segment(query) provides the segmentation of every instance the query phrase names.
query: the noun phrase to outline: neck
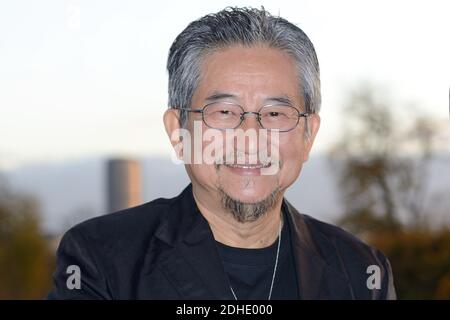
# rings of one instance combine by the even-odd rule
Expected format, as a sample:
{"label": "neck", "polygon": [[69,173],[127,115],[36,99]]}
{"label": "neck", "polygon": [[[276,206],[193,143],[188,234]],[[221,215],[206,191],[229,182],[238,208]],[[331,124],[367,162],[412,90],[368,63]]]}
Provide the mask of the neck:
{"label": "neck", "polygon": [[214,202],[210,196],[202,197],[196,188],[193,188],[194,199],[201,213],[208,222],[213,233],[215,240],[229,246],[243,248],[262,248],[267,247],[274,243],[278,236],[280,227],[283,224],[281,211],[282,197],[277,201],[276,205],[265,214],[255,221],[242,223],[237,221],[230,213],[225,211],[221,206],[218,194]]}

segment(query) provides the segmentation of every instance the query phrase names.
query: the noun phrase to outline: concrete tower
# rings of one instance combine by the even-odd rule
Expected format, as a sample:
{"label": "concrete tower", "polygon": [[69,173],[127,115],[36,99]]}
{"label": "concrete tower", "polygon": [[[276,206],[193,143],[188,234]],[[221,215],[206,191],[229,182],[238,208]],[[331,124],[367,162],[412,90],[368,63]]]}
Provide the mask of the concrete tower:
{"label": "concrete tower", "polygon": [[108,212],[113,212],[141,204],[142,203],[141,192],[141,169],[138,161],[129,159],[112,159],[107,161],[107,196]]}

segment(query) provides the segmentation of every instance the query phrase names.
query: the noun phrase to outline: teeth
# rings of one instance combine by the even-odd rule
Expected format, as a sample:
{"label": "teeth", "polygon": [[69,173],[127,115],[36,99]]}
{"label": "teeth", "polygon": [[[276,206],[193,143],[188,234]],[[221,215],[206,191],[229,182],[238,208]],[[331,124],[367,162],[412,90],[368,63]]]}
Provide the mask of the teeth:
{"label": "teeth", "polygon": [[251,169],[255,169],[266,168],[270,166],[270,163],[268,163],[266,164],[249,165],[231,164],[226,164],[226,166],[234,168]]}

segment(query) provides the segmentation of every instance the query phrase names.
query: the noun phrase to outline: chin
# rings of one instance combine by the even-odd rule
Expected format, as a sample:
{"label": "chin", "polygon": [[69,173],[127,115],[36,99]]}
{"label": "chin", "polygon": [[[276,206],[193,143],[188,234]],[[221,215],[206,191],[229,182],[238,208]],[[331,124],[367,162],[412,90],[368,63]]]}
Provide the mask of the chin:
{"label": "chin", "polygon": [[273,191],[277,189],[277,183],[265,181],[260,181],[257,179],[248,178],[246,179],[236,179],[233,181],[223,181],[219,187],[225,193],[230,197],[236,200],[238,200],[244,203],[256,203],[261,201],[265,199],[272,194]]}

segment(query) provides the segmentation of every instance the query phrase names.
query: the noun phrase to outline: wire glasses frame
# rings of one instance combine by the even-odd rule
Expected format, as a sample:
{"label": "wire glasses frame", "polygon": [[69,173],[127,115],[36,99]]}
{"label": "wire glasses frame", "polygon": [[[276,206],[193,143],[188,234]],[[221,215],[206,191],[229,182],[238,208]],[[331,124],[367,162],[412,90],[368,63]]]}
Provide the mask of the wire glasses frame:
{"label": "wire glasses frame", "polygon": [[[288,132],[294,129],[298,124],[301,117],[307,118],[311,113],[306,112],[302,112],[298,111],[295,107],[288,105],[267,105],[263,106],[256,112],[249,111],[245,111],[241,105],[231,102],[221,102],[219,103],[239,108],[241,112],[238,113],[239,117],[239,123],[233,127],[227,128],[222,128],[211,126],[205,118],[205,110],[212,106],[217,104],[219,102],[214,102],[207,104],[200,109],[183,108],[173,108],[176,109],[183,110],[189,112],[198,113],[202,113],[202,120],[204,124],[210,128],[220,130],[235,129],[240,127],[245,118],[245,116],[250,114],[255,115],[258,122],[261,128],[269,130],[279,130],[279,132]],[[271,108],[269,107],[275,108],[272,110],[276,110],[276,107],[290,108],[293,112],[296,117],[296,121],[288,128],[284,129],[276,128],[266,128],[262,123],[262,115],[261,111],[266,108]]]}

